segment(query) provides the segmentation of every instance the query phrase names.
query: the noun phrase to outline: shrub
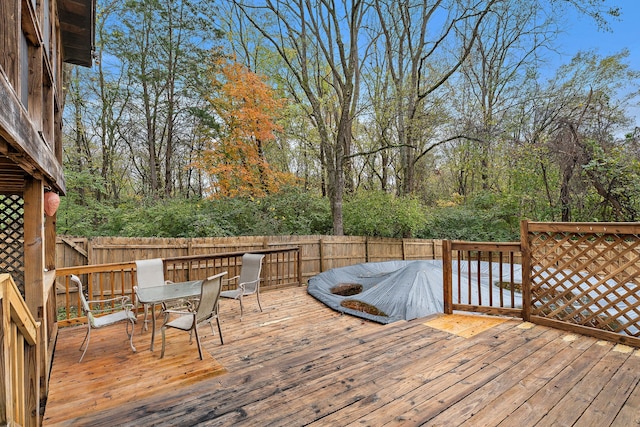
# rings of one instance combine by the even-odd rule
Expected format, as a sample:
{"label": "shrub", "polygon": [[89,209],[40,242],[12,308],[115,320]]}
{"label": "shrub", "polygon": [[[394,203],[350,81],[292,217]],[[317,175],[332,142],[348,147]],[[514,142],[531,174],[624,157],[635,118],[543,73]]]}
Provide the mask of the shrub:
{"label": "shrub", "polygon": [[425,227],[425,221],[424,210],[417,199],[407,197],[400,198],[382,191],[361,191],[351,196],[344,206],[344,226],[345,234],[354,235],[385,237],[410,237],[417,231]]}
{"label": "shrub", "polygon": [[428,219],[428,226],[417,234],[423,238],[477,241],[519,241],[519,219],[516,206],[507,200],[502,200],[491,194],[485,194],[470,201],[464,205],[441,207],[431,209],[427,215]]}
{"label": "shrub", "polygon": [[229,198],[212,200],[190,199],[131,199],[114,206],[99,203],[94,200],[89,200],[90,205],[81,205],[73,203],[73,199],[69,199],[61,205],[58,221],[60,234],[92,236],[167,237],[208,237],[242,235],[315,234],[325,234],[330,232],[332,224],[328,202],[320,197],[296,188],[292,188],[261,198]]}

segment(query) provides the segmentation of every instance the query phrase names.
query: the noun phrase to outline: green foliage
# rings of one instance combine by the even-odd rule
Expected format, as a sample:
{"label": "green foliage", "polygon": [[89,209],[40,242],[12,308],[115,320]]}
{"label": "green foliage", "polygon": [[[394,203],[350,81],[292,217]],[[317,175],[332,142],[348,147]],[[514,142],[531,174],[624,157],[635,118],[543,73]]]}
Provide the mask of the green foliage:
{"label": "green foliage", "polygon": [[428,221],[428,227],[421,231],[418,236],[422,238],[501,242],[506,241],[519,241],[519,219],[515,212],[517,212],[517,203],[509,199],[501,199],[492,193],[486,193],[480,195],[464,205],[441,207],[431,209],[427,215]]}
{"label": "green foliage", "polygon": [[277,225],[274,234],[296,234],[300,235],[311,234],[329,234],[332,226],[331,215],[328,200],[298,187],[291,187],[285,190],[261,199],[262,205],[262,212],[265,217],[265,221]]}
{"label": "green foliage", "polygon": [[640,162],[623,149],[623,146],[614,146],[607,150],[593,141],[587,141],[591,154],[591,160],[583,166],[583,172],[597,188],[601,189],[600,193],[593,190],[584,199],[592,202],[585,205],[579,212],[585,213],[590,212],[592,217],[581,218],[578,220],[593,221],[593,218],[599,218],[604,221],[637,221],[640,213]]}
{"label": "green foliage", "polygon": [[148,200],[141,204],[131,203],[119,206],[117,214],[110,223],[111,228],[117,235],[143,237],[191,237],[214,236],[224,236],[229,234],[223,221],[213,219],[217,217],[198,201],[176,199],[156,201]]}
{"label": "green foliage", "polygon": [[56,227],[59,234],[75,235],[82,236],[94,236],[104,221],[105,216],[110,209],[109,206],[98,201],[94,196],[102,191],[104,187],[104,182],[101,177],[92,175],[90,171],[85,170],[80,172],[72,171],[66,171],[67,185],[67,195],[61,198],[61,203],[58,211]]}
{"label": "green foliage", "polygon": [[296,188],[291,188],[284,191],[258,199],[248,198],[229,198],[213,200],[170,199],[166,200],[147,199],[143,200],[132,199],[115,206],[111,206],[93,201],[89,204],[81,205],[74,202],[74,197],[63,198],[58,217],[59,233],[63,234],[88,236],[111,235],[137,237],[201,237],[243,235],[314,234],[327,234],[331,228],[331,218],[327,201],[319,197]]}
{"label": "green foliage", "polygon": [[[69,195],[63,197],[58,216],[58,232],[62,234],[88,236],[175,237],[207,237],[245,235],[289,235],[330,234],[332,222],[328,200],[299,187],[289,187],[277,193],[260,198],[226,198],[213,200],[197,199],[130,199],[115,206],[78,195],[76,184],[88,185],[83,174],[69,174]],[[400,197],[381,191],[361,191],[352,195],[344,204],[345,234],[384,237],[444,238],[477,241],[513,241],[518,239],[520,200],[515,196],[499,196],[488,192],[468,200],[463,206],[461,197],[443,207],[426,207],[414,198]],[[94,180],[94,185],[99,185],[99,180]]]}
{"label": "green foliage", "polygon": [[417,199],[409,197],[397,197],[383,191],[362,191],[353,195],[344,205],[344,226],[345,234],[354,235],[385,237],[404,237],[413,236],[417,230],[423,228],[425,224],[424,209]]}

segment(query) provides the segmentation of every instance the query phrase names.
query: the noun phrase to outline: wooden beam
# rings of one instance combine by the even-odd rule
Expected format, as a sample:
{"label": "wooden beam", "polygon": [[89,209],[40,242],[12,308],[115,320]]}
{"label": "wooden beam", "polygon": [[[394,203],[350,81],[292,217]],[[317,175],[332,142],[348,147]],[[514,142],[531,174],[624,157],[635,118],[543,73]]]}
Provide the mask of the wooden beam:
{"label": "wooden beam", "polygon": [[38,18],[33,3],[29,0],[22,0],[22,9],[21,18],[22,30],[25,35],[31,44],[38,47],[42,45],[42,40],[43,40],[40,28],[38,25]]}
{"label": "wooden beam", "polygon": [[452,268],[452,257],[451,240],[443,240],[442,243],[443,283],[443,310],[445,314],[452,314],[453,310],[452,305],[453,305],[452,288],[453,284],[452,279],[453,275]]}
{"label": "wooden beam", "polygon": [[[35,179],[27,179],[25,184],[24,203],[24,275],[25,301],[35,320],[40,322],[39,334],[41,338],[47,337],[48,319],[44,312],[46,301],[46,296],[44,292],[45,239],[44,230],[44,186],[42,181]],[[42,339],[37,363],[40,374],[39,383],[41,388],[39,394],[43,399],[46,395],[47,381],[49,374],[49,364],[45,357],[48,353],[48,344],[46,339]]]}
{"label": "wooden beam", "polygon": [[10,84],[17,85],[18,79],[18,51],[20,31],[20,3],[16,1],[0,1],[0,21],[3,25],[0,25],[0,46],[2,46],[2,54],[0,54],[0,68],[4,73],[0,75],[0,80],[4,80],[5,76],[9,80]]}
{"label": "wooden beam", "polygon": [[22,168],[28,175],[37,176],[41,173],[51,185],[64,194],[66,190],[62,166],[57,160],[53,151],[42,138],[40,134],[33,126],[30,118],[22,106],[9,82],[0,77],[0,128],[0,139],[4,139],[6,143],[0,143],[0,153],[10,159]]}
{"label": "wooden beam", "polygon": [[46,216],[45,227],[45,268],[49,271],[55,270],[56,266],[56,230],[57,216],[55,213],[52,217]]}
{"label": "wooden beam", "polygon": [[528,228],[529,232],[559,232],[582,233],[609,233],[632,234],[640,234],[640,223],[636,222],[621,222],[603,223],[569,222],[528,222]]}

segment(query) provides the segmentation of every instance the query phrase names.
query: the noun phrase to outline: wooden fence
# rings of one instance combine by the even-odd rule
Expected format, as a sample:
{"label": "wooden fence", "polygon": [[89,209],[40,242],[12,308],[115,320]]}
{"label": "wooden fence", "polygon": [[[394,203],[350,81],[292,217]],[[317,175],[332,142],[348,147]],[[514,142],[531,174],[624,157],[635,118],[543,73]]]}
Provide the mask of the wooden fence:
{"label": "wooden fence", "polygon": [[525,318],[544,325],[567,329],[579,332],[587,331],[597,337],[640,346],[640,223],[533,223],[523,222],[522,229],[523,250],[528,254],[526,268],[531,272],[525,279],[526,289],[530,289],[530,304],[525,307]]}
{"label": "wooden fence", "polygon": [[275,249],[294,246],[300,248],[300,266],[302,282],[306,283],[309,278],[329,269],[361,263],[394,260],[441,259],[441,240],[379,238],[344,236],[317,236],[253,236],[210,238],[128,238],[116,237],[76,238],[65,236],[58,236],[56,251],[57,255],[57,268],[75,266],[130,262],[137,259],[158,258],[171,258],[231,252],[249,252],[262,249]]}
{"label": "wooden fence", "polygon": [[[432,240],[326,236],[278,236],[188,239],[138,239],[116,238],[75,239],[62,236],[58,242],[58,266],[97,264],[117,261],[131,263],[136,259],[156,257],[169,258],[209,255],[218,253],[269,250],[294,246],[299,248],[298,269],[301,284],[311,277],[329,269],[365,262],[420,259],[443,259],[445,280],[445,311],[464,310],[513,315],[535,322],[615,341],[640,345],[640,224],[602,223],[589,224],[571,223],[533,223],[524,221],[521,225],[521,242],[498,243],[446,242]],[[491,284],[487,293],[471,284],[472,275]],[[521,266],[520,278],[516,279],[513,264]],[[455,268],[459,283],[451,284]]]}

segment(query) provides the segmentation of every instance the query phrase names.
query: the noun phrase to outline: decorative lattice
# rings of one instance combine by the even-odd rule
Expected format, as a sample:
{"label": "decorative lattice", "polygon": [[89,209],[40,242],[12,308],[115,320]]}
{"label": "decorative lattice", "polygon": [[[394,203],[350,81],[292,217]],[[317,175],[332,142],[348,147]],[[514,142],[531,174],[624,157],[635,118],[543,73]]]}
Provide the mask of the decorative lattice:
{"label": "decorative lattice", "polygon": [[561,231],[529,232],[529,243],[531,251],[532,273],[531,289],[532,305],[531,314],[607,331],[640,337],[640,235],[608,230],[603,226],[601,231]]}
{"label": "decorative lattice", "polygon": [[5,273],[10,273],[14,281],[24,297],[24,199],[18,195],[0,195],[0,272]]}

